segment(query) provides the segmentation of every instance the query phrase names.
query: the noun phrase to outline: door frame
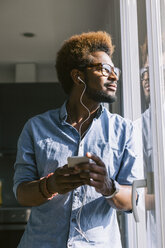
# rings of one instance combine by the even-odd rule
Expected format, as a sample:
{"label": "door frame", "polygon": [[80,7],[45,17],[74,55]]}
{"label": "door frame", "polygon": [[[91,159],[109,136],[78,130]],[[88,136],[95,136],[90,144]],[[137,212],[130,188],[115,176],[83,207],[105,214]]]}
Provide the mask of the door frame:
{"label": "door frame", "polygon": [[[156,217],[157,235],[158,247],[165,248],[165,233],[164,235],[165,227],[165,199],[161,196],[165,195],[165,140],[163,140],[164,134],[162,136],[162,132],[165,132],[163,126],[163,103],[161,89],[161,84],[163,84],[163,75],[162,58],[161,25],[160,0],[146,0],[147,29],[148,37],[148,44],[150,83],[152,115],[151,113],[152,125],[153,149],[153,154],[154,170],[155,174],[154,178],[155,192]],[[130,119],[133,121],[138,119],[141,114],[140,83],[139,64],[138,37],[137,14],[137,0],[120,0],[120,11],[121,33],[122,64],[123,90],[123,116]],[[136,224],[131,216],[126,216],[126,229],[128,230],[127,237],[128,248],[134,247],[138,248],[141,247],[145,247],[146,237],[146,231],[144,222]]]}

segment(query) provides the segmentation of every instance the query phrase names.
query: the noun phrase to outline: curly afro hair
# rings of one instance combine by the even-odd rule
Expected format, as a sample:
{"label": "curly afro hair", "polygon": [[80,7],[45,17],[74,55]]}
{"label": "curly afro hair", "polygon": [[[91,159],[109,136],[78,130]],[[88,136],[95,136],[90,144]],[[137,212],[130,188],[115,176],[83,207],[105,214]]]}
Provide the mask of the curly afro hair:
{"label": "curly afro hair", "polygon": [[112,44],[111,36],[107,33],[103,31],[98,31],[96,32],[91,32],[83,33],[79,35],[75,35],[66,40],[61,48],[57,54],[56,63],[56,67],[58,78],[66,94],[70,94],[73,85],[73,81],[71,76],[70,73],[73,69],[77,69],[81,70],[80,67],[82,67],[88,64],[89,64],[88,54],[89,56],[92,52],[101,51],[102,51],[106,53],[111,57],[113,53],[114,49],[114,47]]}

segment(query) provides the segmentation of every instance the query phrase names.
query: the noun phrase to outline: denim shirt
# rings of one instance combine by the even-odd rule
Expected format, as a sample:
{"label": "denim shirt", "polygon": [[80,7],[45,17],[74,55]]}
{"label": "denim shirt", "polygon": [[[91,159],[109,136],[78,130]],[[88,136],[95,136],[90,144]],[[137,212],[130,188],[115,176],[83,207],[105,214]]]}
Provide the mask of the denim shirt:
{"label": "denim shirt", "polygon": [[[18,150],[15,164],[14,187],[15,196],[17,187],[21,182],[36,180],[54,171],[59,167],[67,164],[67,157],[77,155],[82,156],[89,152],[93,153],[100,157],[105,163],[109,177],[114,179],[124,185],[131,185],[134,179],[139,178],[139,171],[134,148],[133,128],[131,122],[118,115],[109,113],[107,109],[101,106],[100,110],[87,131],[83,139],[81,141],[78,131],[67,122],[66,101],[61,108],[55,110],[51,110],[43,114],[31,118],[25,125],[18,142]],[[101,194],[96,192],[95,187],[85,186],[81,186],[71,192],[64,194],[60,194],[43,204],[39,206],[32,207],[30,217],[23,236],[18,248],[34,248],[38,247],[43,248],[87,248],[91,247],[100,248],[121,247],[120,235],[116,215],[116,210],[112,208]],[[80,222],[81,229],[84,235],[80,233],[78,225],[78,215],[81,209]]]}

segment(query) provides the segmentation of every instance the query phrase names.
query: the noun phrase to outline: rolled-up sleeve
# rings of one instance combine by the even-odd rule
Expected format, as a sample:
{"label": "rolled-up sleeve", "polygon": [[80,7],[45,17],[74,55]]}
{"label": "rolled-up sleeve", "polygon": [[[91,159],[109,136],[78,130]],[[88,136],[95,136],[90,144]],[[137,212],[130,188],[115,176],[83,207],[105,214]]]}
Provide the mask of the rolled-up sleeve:
{"label": "rolled-up sleeve", "polygon": [[37,179],[38,177],[38,175],[36,163],[34,151],[34,147],[33,142],[31,128],[30,123],[30,119],[25,125],[19,138],[18,143],[17,150],[17,154],[16,161],[14,165],[15,172],[14,177],[14,183],[13,190],[16,198],[17,197],[17,193],[16,195],[18,185],[22,182],[27,181],[32,181]]}

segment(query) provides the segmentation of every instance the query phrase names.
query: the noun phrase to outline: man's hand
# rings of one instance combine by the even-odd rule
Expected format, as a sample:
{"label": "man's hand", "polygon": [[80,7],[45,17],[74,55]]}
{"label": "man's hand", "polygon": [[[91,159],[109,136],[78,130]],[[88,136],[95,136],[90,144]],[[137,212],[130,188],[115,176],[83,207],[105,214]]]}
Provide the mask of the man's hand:
{"label": "man's hand", "polygon": [[53,175],[49,178],[48,179],[48,184],[47,182],[48,189],[51,193],[55,193],[56,192],[60,194],[64,194],[75,189],[76,188],[87,183],[87,181],[85,178],[81,177],[80,176],[79,171],[78,171],[73,168],[68,168],[68,165],[64,165],[63,167],[60,167],[56,169]]}
{"label": "man's hand", "polygon": [[[79,174],[80,178],[84,179],[88,185],[93,186],[96,190],[98,192],[105,196],[109,196],[113,194],[114,192],[113,183],[111,179],[108,176],[107,170],[105,165],[103,161],[97,156],[90,153],[87,153],[87,157],[94,161],[94,163],[88,163],[80,164],[75,166],[75,171]],[[131,209],[132,209],[131,194],[131,186],[124,185],[120,185],[120,191],[112,198],[107,200],[112,207],[119,210],[123,210],[127,211]]]}
{"label": "man's hand", "polygon": [[86,163],[80,164],[75,166],[75,172],[76,170],[78,174],[79,173],[80,178],[84,179],[88,185],[95,187],[96,191],[104,195],[110,195],[112,194],[114,190],[113,188],[112,181],[108,176],[105,164],[104,163],[99,157],[90,153],[87,153],[87,157],[93,160],[95,162],[93,163]]}

